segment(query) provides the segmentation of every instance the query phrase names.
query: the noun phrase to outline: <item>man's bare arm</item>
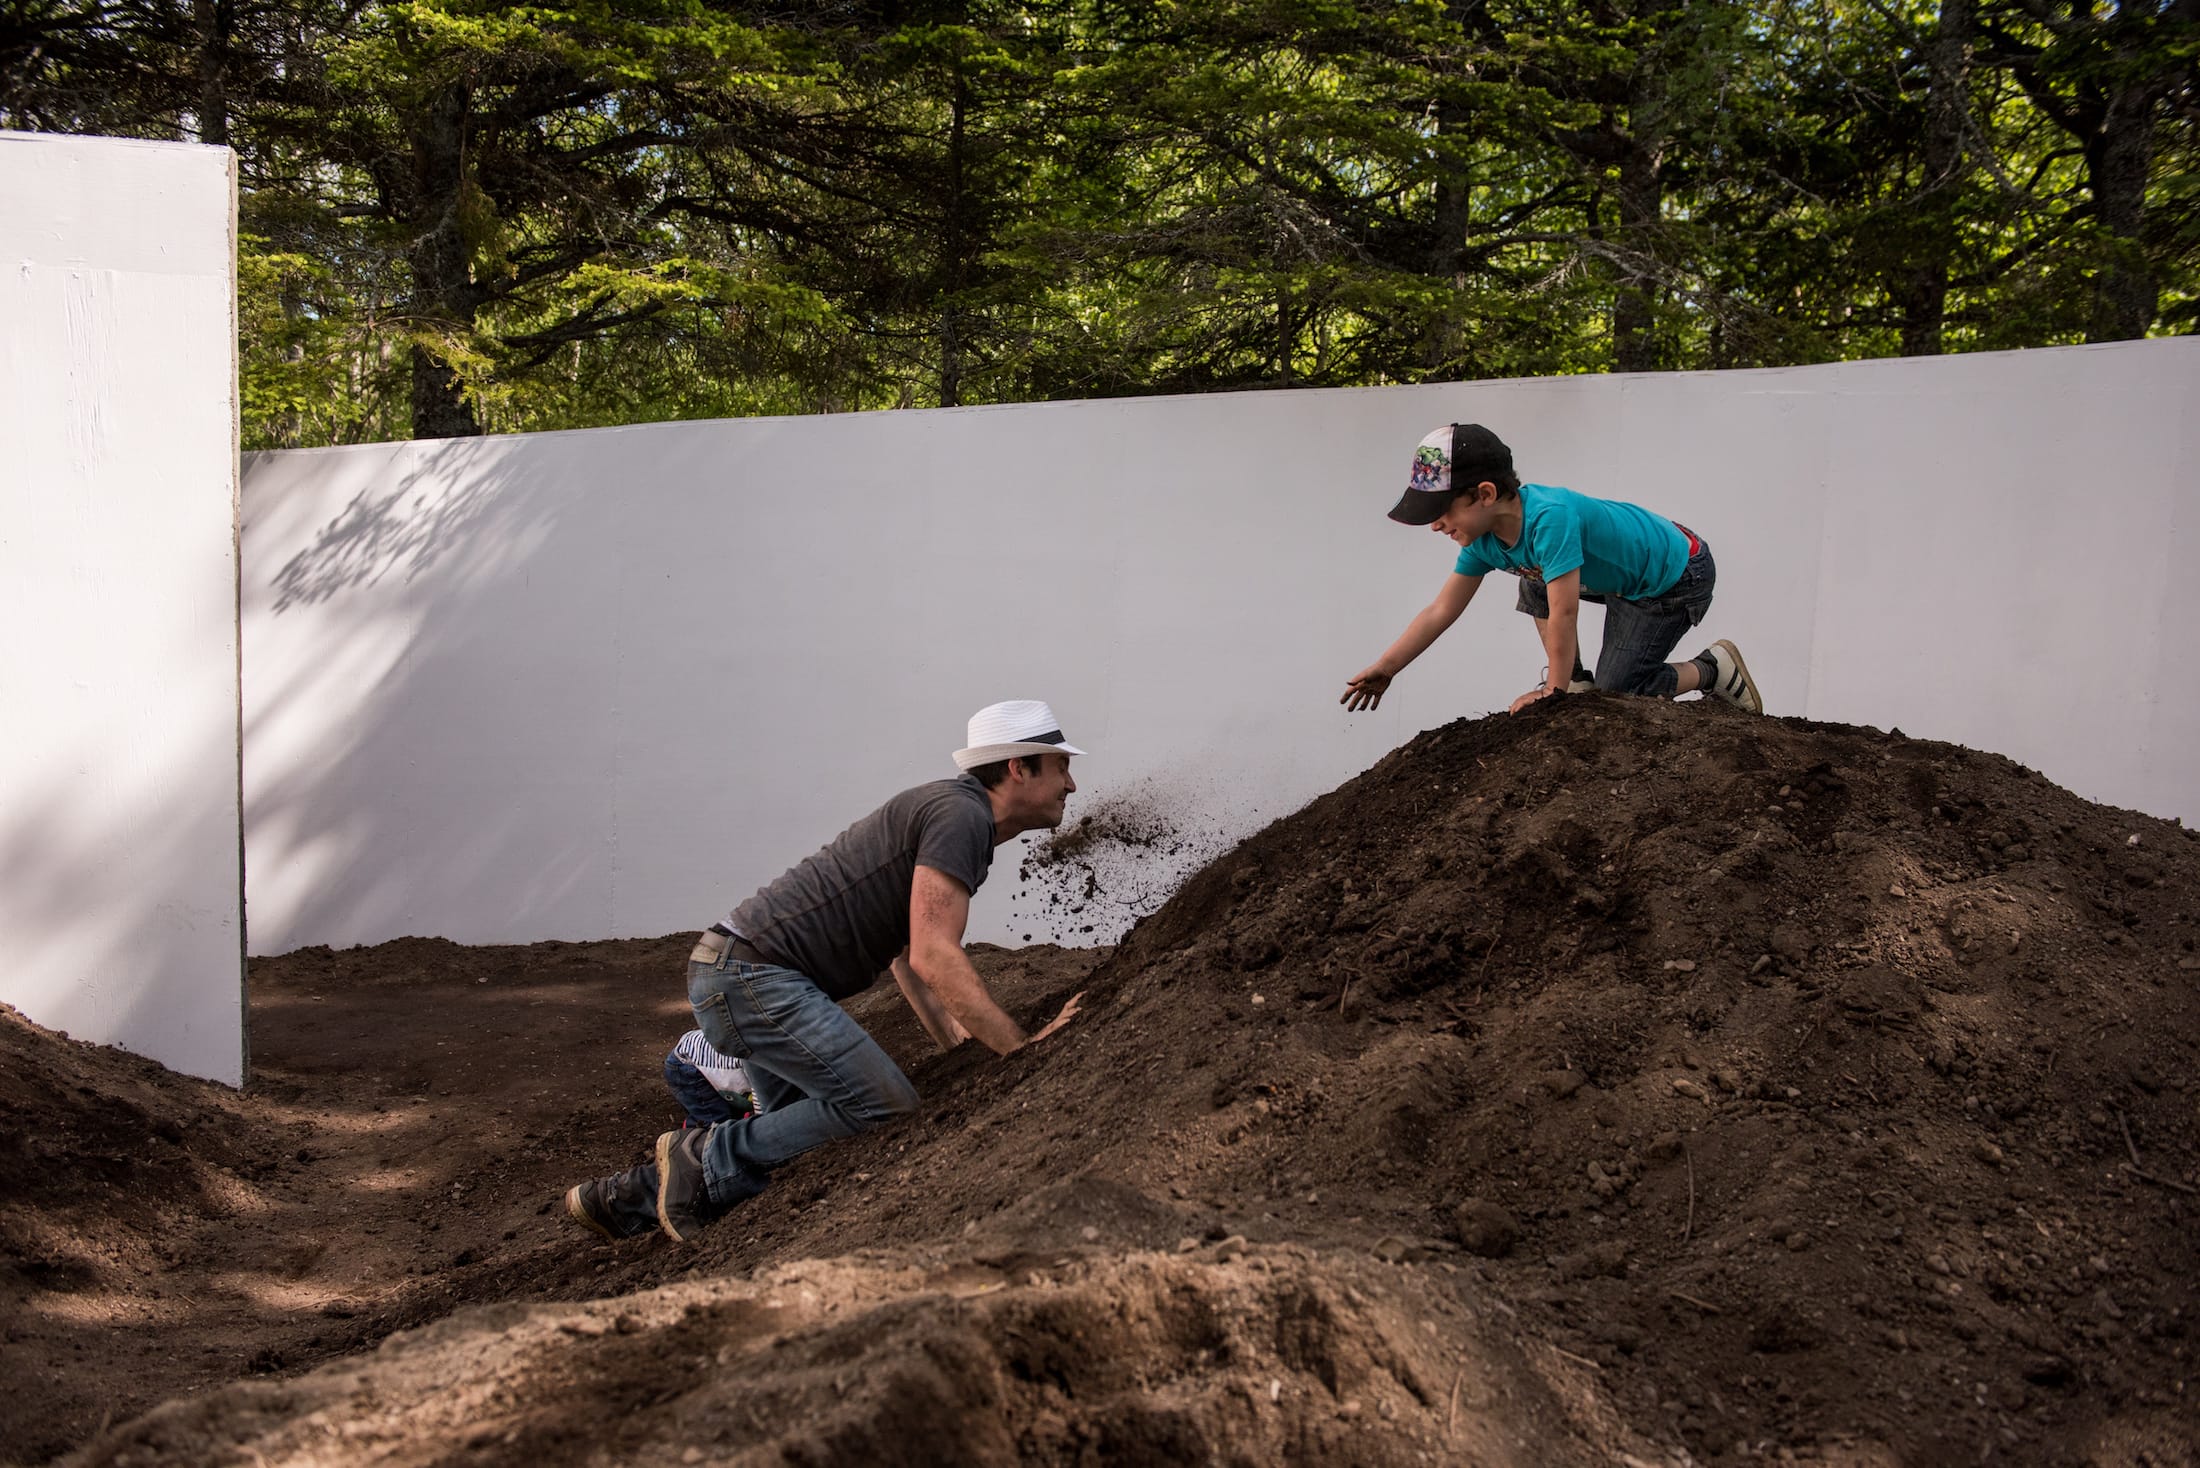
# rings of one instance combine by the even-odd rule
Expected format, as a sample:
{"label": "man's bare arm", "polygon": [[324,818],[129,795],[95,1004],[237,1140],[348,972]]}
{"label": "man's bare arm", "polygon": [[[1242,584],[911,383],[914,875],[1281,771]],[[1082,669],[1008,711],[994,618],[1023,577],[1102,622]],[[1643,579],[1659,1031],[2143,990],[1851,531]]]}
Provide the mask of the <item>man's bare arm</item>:
{"label": "man's bare arm", "polygon": [[[911,940],[908,959],[915,975],[968,1034],[999,1054],[1011,1053],[1032,1039],[997,1004],[962,948],[970,894],[960,881],[935,869],[919,865],[915,870],[911,896]],[[1076,1013],[1077,995],[1040,1035],[1049,1035]]]}
{"label": "man's bare arm", "polygon": [[969,1032],[942,1006],[937,998],[917,975],[908,960],[908,949],[892,961],[891,971],[901,992],[924,1028],[941,1050],[949,1050],[969,1037]]}

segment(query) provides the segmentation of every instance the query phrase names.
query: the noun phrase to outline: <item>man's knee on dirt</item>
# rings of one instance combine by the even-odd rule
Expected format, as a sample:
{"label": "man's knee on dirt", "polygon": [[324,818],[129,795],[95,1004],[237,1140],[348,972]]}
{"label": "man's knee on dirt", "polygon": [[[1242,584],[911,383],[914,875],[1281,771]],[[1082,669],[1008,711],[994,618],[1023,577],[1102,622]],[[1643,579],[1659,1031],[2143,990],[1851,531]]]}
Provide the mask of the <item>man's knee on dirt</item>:
{"label": "man's knee on dirt", "polygon": [[897,1074],[889,1080],[882,1078],[872,1087],[835,1107],[857,1131],[871,1130],[913,1115],[920,1109],[921,1101],[915,1087],[903,1076]]}

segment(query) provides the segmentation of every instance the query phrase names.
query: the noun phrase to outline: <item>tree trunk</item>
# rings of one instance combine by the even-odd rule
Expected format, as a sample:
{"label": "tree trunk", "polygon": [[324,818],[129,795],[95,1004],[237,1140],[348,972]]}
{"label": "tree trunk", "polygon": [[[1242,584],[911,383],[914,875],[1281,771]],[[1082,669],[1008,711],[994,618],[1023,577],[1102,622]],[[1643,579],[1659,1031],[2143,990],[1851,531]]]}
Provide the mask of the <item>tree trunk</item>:
{"label": "tree trunk", "polygon": [[412,120],[413,206],[408,218],[414,232],[407,256],[413,279],[411,310],[415,338],[412,348],[412,436],[417,439],[477,436],[483,430],[445,354],[433,348],[432,339],[470,329],[480,298],[471,280],[470,253],[463,225],[466,179],[466,141],[471,99],[468,87],[451,86],[438,91]]}
{"label": "tree trunk", "polygon": [[961,296],[967,277],[968,232],[964,212],[967,206],[965,158],[967,115],[970,99],[968,87],[958,65],[953,84],[947,164],[947,198],[945,202],[942,248],[947,304],[940,317],[939,404],[945,408],[959,405],[962,340],[959,319]]}
{"label": "tree trunk", "polygon": [[1613,311],[1613,333],[1616,369],[1624,373],[1657,370],[1661,355],[1656,334],[1649,263],[1656,258],[1662,203],[1662,168],[1658,148],[1637,137],[1629,140],[1620,160],[1617,196],[1619,219],[1617,243],[1622,255],[1622,276]]}
{"label": "tree trunk", "polygon": [[[1465,289],[1465,245],[1472,221],[1473,180],[1462,163],[1453,171],[1447,171],[1437,179],[1432,211],[1430,248],[1424,271],[1435,280],[1448,281],[1455,292]],[[1451,365],[1460,353],[1465,337],[1464,324],[1455,313],[1446,312],[1431,324],[1422,354],[1424,367],[1437,371]],[[1448,96],[1439,106],[1436,122],[1438,137],[1458,136],[1467,129],[1467,108]]]}
{"label": "tree trunk", "polygon": [[2106,24],[2113,82],[2102,91],[2098,127],[2083,140],[2088,181],[2097,219],[2110,238],[2110,258],[2096,276],[2089,341],[2142,339],[2153,324],[2159,307],[2161,276],[2148,254],[2146,198],[2158,111],[2189,68],[2189,48],[2200,35],[2200,0],[2175,0],[2165,5],[2122,0]]}
{"label": "tree trunk", "polygon": [[1964,137],[1968,119],[1971,58],[1975,35],[1973,0],[1942,0],[1935,32],[1923,51],[1929,73],[1921,187],[1916,206],[1922,223],[1908,266],[1899,272],[1892,286],[1901,320],[1901,351],[1904,356],[1935,355],[1942,352],[1949,270],[1954,253],[1956,229],[1955,203],[1964,173]]}
{"label": "tree trunk", "polygon": [[228,53],[235,23],[231,0],[194,0],[194,17],[198,40],[198,136],[201,143],[225,147],[229,142],[228,110],[226,89]]}
{"label": "tree trunk", "polygon": [[2127,29],[2113,43],[2118,75],[2127,79],[2107,91],[2099,129],[2085,141],[2086,168],[2097,219],[2109,237],[2110,258],[2097,275],[2088,341],[2097,342],[2143,338],[2155,317],[2159,294],[2159,280],[2144,251],[2145,197],[2151,165],[2156,109],[2167,88],[2161,65],[2143,71],[2136,53],[2147,44],[2146,32]]}

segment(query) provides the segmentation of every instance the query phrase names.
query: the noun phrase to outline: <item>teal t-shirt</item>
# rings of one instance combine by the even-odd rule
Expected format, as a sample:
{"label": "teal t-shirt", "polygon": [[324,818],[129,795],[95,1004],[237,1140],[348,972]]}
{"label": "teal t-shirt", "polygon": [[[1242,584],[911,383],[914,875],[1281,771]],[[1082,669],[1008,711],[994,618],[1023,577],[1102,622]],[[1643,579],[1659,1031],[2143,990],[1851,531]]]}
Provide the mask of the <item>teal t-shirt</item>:
{"label": "teal t-shirt", "polygon": [[1685,569],[1689,554],[1687,538],[1666,518],[1629,503],[1592,498],[1561,487],[1523,484],[1520,493],[1525,519],[1519,541],[1508,548],[1492,531],[1461,547],[1454,569],[1460,575],[1482,576],[1502,569],[1550,582],[1578,568],[1582,592],[1639,600],[1654,598],[1671,589]]}

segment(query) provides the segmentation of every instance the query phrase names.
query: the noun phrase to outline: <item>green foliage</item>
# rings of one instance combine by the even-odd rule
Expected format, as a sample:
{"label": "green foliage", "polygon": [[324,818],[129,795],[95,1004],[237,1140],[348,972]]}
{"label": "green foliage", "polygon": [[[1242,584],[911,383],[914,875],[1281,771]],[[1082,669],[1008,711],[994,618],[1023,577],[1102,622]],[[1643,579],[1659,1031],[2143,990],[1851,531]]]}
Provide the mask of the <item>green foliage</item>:
{"label": "green foliage", "polygon": [[94,0],[0,0],[0,125],[228,141],[244,179],[240,289],[246,443],[258,447],[713,416],[1228,389],[1794,363],[1905,352],[2003,348],[2196,329],[2200,313],[2200,0],[1200,0],[854,0],[832,7],[760,7],[733,0]]}

